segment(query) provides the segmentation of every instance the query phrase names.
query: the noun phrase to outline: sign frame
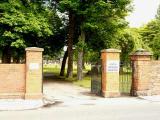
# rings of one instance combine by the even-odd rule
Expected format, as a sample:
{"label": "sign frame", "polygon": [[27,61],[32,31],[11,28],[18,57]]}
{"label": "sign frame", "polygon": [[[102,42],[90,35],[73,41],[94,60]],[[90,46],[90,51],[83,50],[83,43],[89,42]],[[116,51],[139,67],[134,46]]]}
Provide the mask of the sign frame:
{"label": "sign frame", "polygon": [[118,60],[109,60],[108,62],[107,60],[106,67],[107,72],[116,73],[114,72],[119,72],[120,65],[120,61]]}

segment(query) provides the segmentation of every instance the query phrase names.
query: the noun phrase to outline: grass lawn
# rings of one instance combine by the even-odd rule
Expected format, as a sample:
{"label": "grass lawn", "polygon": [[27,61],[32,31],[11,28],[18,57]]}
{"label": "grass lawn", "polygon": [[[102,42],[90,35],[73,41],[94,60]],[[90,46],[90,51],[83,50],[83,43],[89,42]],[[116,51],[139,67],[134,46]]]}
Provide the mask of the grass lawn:
{"label": "grass lawn", "polygon": [[44,66],[43,64],[43,72],[46,73],[52,73],[57,76],[59,75],[60,71],[60,66],[58,65],[49,64],[45,64]]}
{"label": "grass lawn", "polygon": [[[91,70],[91,66],[90,65],[86,65],[86,69],[83,71],[84,75],[84,76],[83,80],[79,81],[76,79],[76,75],[77,69],[76,71],[76,66],[74,66],[73,71],[73,78],[65,78],[64,76],[64,80],[69,81],[76,85],[87,88],[90,88],[91,86],[91,77],[88,75],[86,75],[87,72]],[[53,73],[53,75],[59,76],[61,78],[59,75],[60,71],[60,65],[56,64],[58,65],[52,64],[46,64],[48,65],[43,65],[43,72],[46,73]]]}
{"label": "grass lawn", "polygon": [[87,88],[91,88],[91,77],[90,76],[86,76],[82,79],[84,80],[78,81],[77,81],[72,82],[76,85]]}

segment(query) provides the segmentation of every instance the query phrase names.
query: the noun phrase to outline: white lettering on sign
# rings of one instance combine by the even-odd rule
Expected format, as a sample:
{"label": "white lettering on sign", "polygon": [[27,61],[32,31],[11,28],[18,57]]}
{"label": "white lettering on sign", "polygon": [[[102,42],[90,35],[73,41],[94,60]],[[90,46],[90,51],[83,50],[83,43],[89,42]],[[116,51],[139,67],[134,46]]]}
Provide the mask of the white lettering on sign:
{"label": "white lettering on sign", "polygon": [[38,70],[39,68],[39,64],[37,63],[30,63],[29,65],[29,69],[32,70]]}
{"label": "white lettering on sign", "polygon": [[111,61],[107,61],[107,67],[106,65],[107,69],[107,72],[119,72],[119,61],[117,60],[109,60]]}

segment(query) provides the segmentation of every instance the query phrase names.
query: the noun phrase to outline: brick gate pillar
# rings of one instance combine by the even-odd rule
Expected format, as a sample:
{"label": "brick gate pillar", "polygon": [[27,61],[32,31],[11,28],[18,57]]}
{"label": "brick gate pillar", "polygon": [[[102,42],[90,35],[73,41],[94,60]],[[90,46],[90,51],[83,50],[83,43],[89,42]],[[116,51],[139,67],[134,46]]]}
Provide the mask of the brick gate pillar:
{"label": "brick gate pillar", "polygon": [[130,91],[131,96],[147,95],[149,95],[149,82],[147,77],[149,76],[142,73],[147,72],[149,74],[150,74],[148,70],[150,69],[149,67],[149,63],[151,59],[152,54],[149,52],[143,49],[139,50],[136,51],[136,52],[131,55],[132,67],[132,78],[131,93]]}
{"label": "brick gate pillar", "polygon": [[101,51],[102,67],[102,95],[105,97],[116,97],[120,96],[119,85],[119,70],[120,56],[120,52],[122,51],[115,49],[106,49]]}
{"label": "brick gate pillar", "polygon": [[41,99],[42,97],[42,63],[43,65],[42,60],[42,52],[45,51],[41,48],[31,47],[25,49],[26,51],[26,88],[25,99]]}

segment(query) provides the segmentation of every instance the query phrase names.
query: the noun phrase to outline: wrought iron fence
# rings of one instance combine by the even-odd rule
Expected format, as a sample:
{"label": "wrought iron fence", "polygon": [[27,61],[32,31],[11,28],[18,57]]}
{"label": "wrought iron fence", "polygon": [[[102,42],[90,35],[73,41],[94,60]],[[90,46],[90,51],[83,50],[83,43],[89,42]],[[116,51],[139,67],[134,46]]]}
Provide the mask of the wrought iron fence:
{"label": "wrought iron fence", "polygon": [[102,73],[101,68],[101,63],[95,63],[97,64],[92,64],[91,69],[91,92],[98,95],[101,95],[101,89],[102,86],[101,73],[102,75],[101,71]]}
{"label": "wrought iron fence", "polygon": [[127,62],[128,63],[121,63],[120,66],[120,77],[119,75],[120,79],[120,92],[123,94],[129,94],[131,89],[132,75],[132,70],[131,63]]}

